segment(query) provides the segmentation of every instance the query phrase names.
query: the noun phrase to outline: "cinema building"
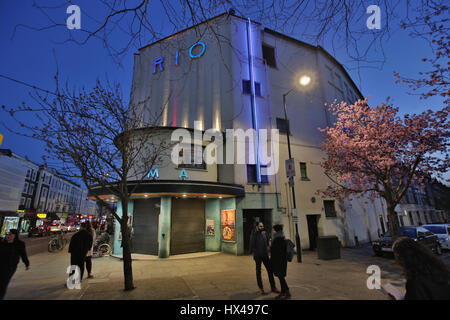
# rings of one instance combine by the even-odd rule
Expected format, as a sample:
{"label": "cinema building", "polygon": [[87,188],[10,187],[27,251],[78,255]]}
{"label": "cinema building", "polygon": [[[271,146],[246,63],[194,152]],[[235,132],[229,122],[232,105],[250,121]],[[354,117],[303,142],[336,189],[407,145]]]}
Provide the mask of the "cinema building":
{"label": "cinema building", "polygon": [[[217,251],[239,255],[247,253],[250,234],[256,222],[263,221],[269,231],[275,223],[284,223],[287,238],[295,239],[292,195],[284,162],[289,158],[286,131],[290,126],[290,142],[295,171],[294,182],[299,232],[303,249],[314,248],[316,236],[337,235],[343,245],[352,245],[356,236],[360,242],[376,237],[381,223],[388,223],[380,202],[359,202],[339,204],[335,199],[322,197],[315,192],[327,187],[330,183],[318,164],[323,156],[320,146],[323,137],[318,130],[332,123],[334,117],[324,106],[324,102],[343,101],[353,102],[363,96],[341,64],[320,46],[314,46],[266,28],[257,22],[230,14],[223,14],[142,48],[135,55],[131,100],[136,106],[138,101],[145,101],[138,113],[144,120],[158,110],[162,110],[158,128],[170,139],[170,132],[180,128],[205,132],[209,128],[225,134],[227,129],[279,129],[279,155],[276,159],[280,170],[275,174],[265,174],[258,156],[255,164],[174,164],[170,161],[150,169],[148,179],[139,186],[128,205],[132,230],[132,252],[163,257],[191,252]],[[116,223],[114,253],[121,255],[119,224]],[[287,122],[284,115],[283,95],[289,92],[286,96]],[[276,142],[269,136],[269,144],[273,146]],[[119,214],[124,204],[118,203]],[[202,141],[203,149],[209,143]],[[251,149],[250,154],[259,152]]]}

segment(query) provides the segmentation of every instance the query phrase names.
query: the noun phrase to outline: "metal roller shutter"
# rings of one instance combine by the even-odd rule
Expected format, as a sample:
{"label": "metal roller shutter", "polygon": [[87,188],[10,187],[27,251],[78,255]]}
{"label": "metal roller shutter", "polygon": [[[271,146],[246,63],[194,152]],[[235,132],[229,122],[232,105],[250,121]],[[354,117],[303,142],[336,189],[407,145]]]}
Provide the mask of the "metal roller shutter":
{"label": "metal roller shutter", "polygon": [[134,205],[133,228],[134,233],[132,241],[132,252],[135,253],[158,255],[158,228],[160,208],[155,205],[160,204],[160,198],[156,199],[135,200]]}
{"label": "metal roller shutter", "polygon": [[172,199],[171,222],[171,228],[170,255],[205,251],[205,238],[204,234],[205,226],[205,204],[203,200],[197,199]]}

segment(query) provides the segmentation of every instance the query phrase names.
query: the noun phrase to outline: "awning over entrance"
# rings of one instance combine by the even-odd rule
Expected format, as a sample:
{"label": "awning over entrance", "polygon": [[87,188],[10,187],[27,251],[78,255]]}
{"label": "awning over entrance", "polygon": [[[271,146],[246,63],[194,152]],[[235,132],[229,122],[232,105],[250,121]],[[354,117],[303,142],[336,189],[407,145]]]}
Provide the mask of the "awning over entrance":
{"label": "awning over entrance", "polygon": [[[138,197],[145,195],[154,197],[155,196],[178,196],[182,195],[195,196],[195,195],[200,196],[206,195],[211,196],[234,197],[241,197],[245,196],[245,191],[243,185],[219,183],[215,182],[197,181],[164,180],[147,180],[142,182],[132,181],[128,181],[128,190],[133,190],[132,198],[134,196]],[[100,186],[95,186],[89,196],[92,200],[97,195],[102,198],[107,199],[114,195],[108,194],[107,188]]]}

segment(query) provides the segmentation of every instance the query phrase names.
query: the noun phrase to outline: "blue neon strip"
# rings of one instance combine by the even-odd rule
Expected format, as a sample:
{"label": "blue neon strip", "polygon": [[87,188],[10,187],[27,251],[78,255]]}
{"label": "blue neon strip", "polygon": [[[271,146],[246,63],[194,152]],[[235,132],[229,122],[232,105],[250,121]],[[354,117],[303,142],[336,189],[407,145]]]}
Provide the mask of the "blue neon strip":
{"label": "blue neon strip", "polygon": [[249,69],[251,85],[252,90],[251,94],[252,114],[253,126],[256,131],[257,135],[256,148],[256,158],[257,180],[258,184],[261,184],[261,174],[259,154],[259,134],[257,118],[257,113],[255,93],[254,70],[253,47],[253,42],[251,30],[251,21],[252,20],[248,19],[247,30],[248,38],[247,36],[248,41]]}

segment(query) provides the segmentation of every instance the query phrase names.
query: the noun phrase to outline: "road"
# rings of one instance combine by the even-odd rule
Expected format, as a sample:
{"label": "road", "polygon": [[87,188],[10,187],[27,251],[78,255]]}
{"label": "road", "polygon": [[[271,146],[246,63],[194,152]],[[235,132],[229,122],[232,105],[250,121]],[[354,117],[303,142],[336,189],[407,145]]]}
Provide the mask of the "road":
{"label": "road", "polygon": [[[50,240],[50,236],[38,237],[33,237],[29,238],[28,236],[23,236],[22,235],[21,240],[25,242],[26,246],[27,255],[30,256],[45,252],[48,252],[48,244]],[[76,232],[66,233],[66,238],[67,238],[69,242],[72,236],[72,235]],[[64,250],[68,250],[67,246]]]}

